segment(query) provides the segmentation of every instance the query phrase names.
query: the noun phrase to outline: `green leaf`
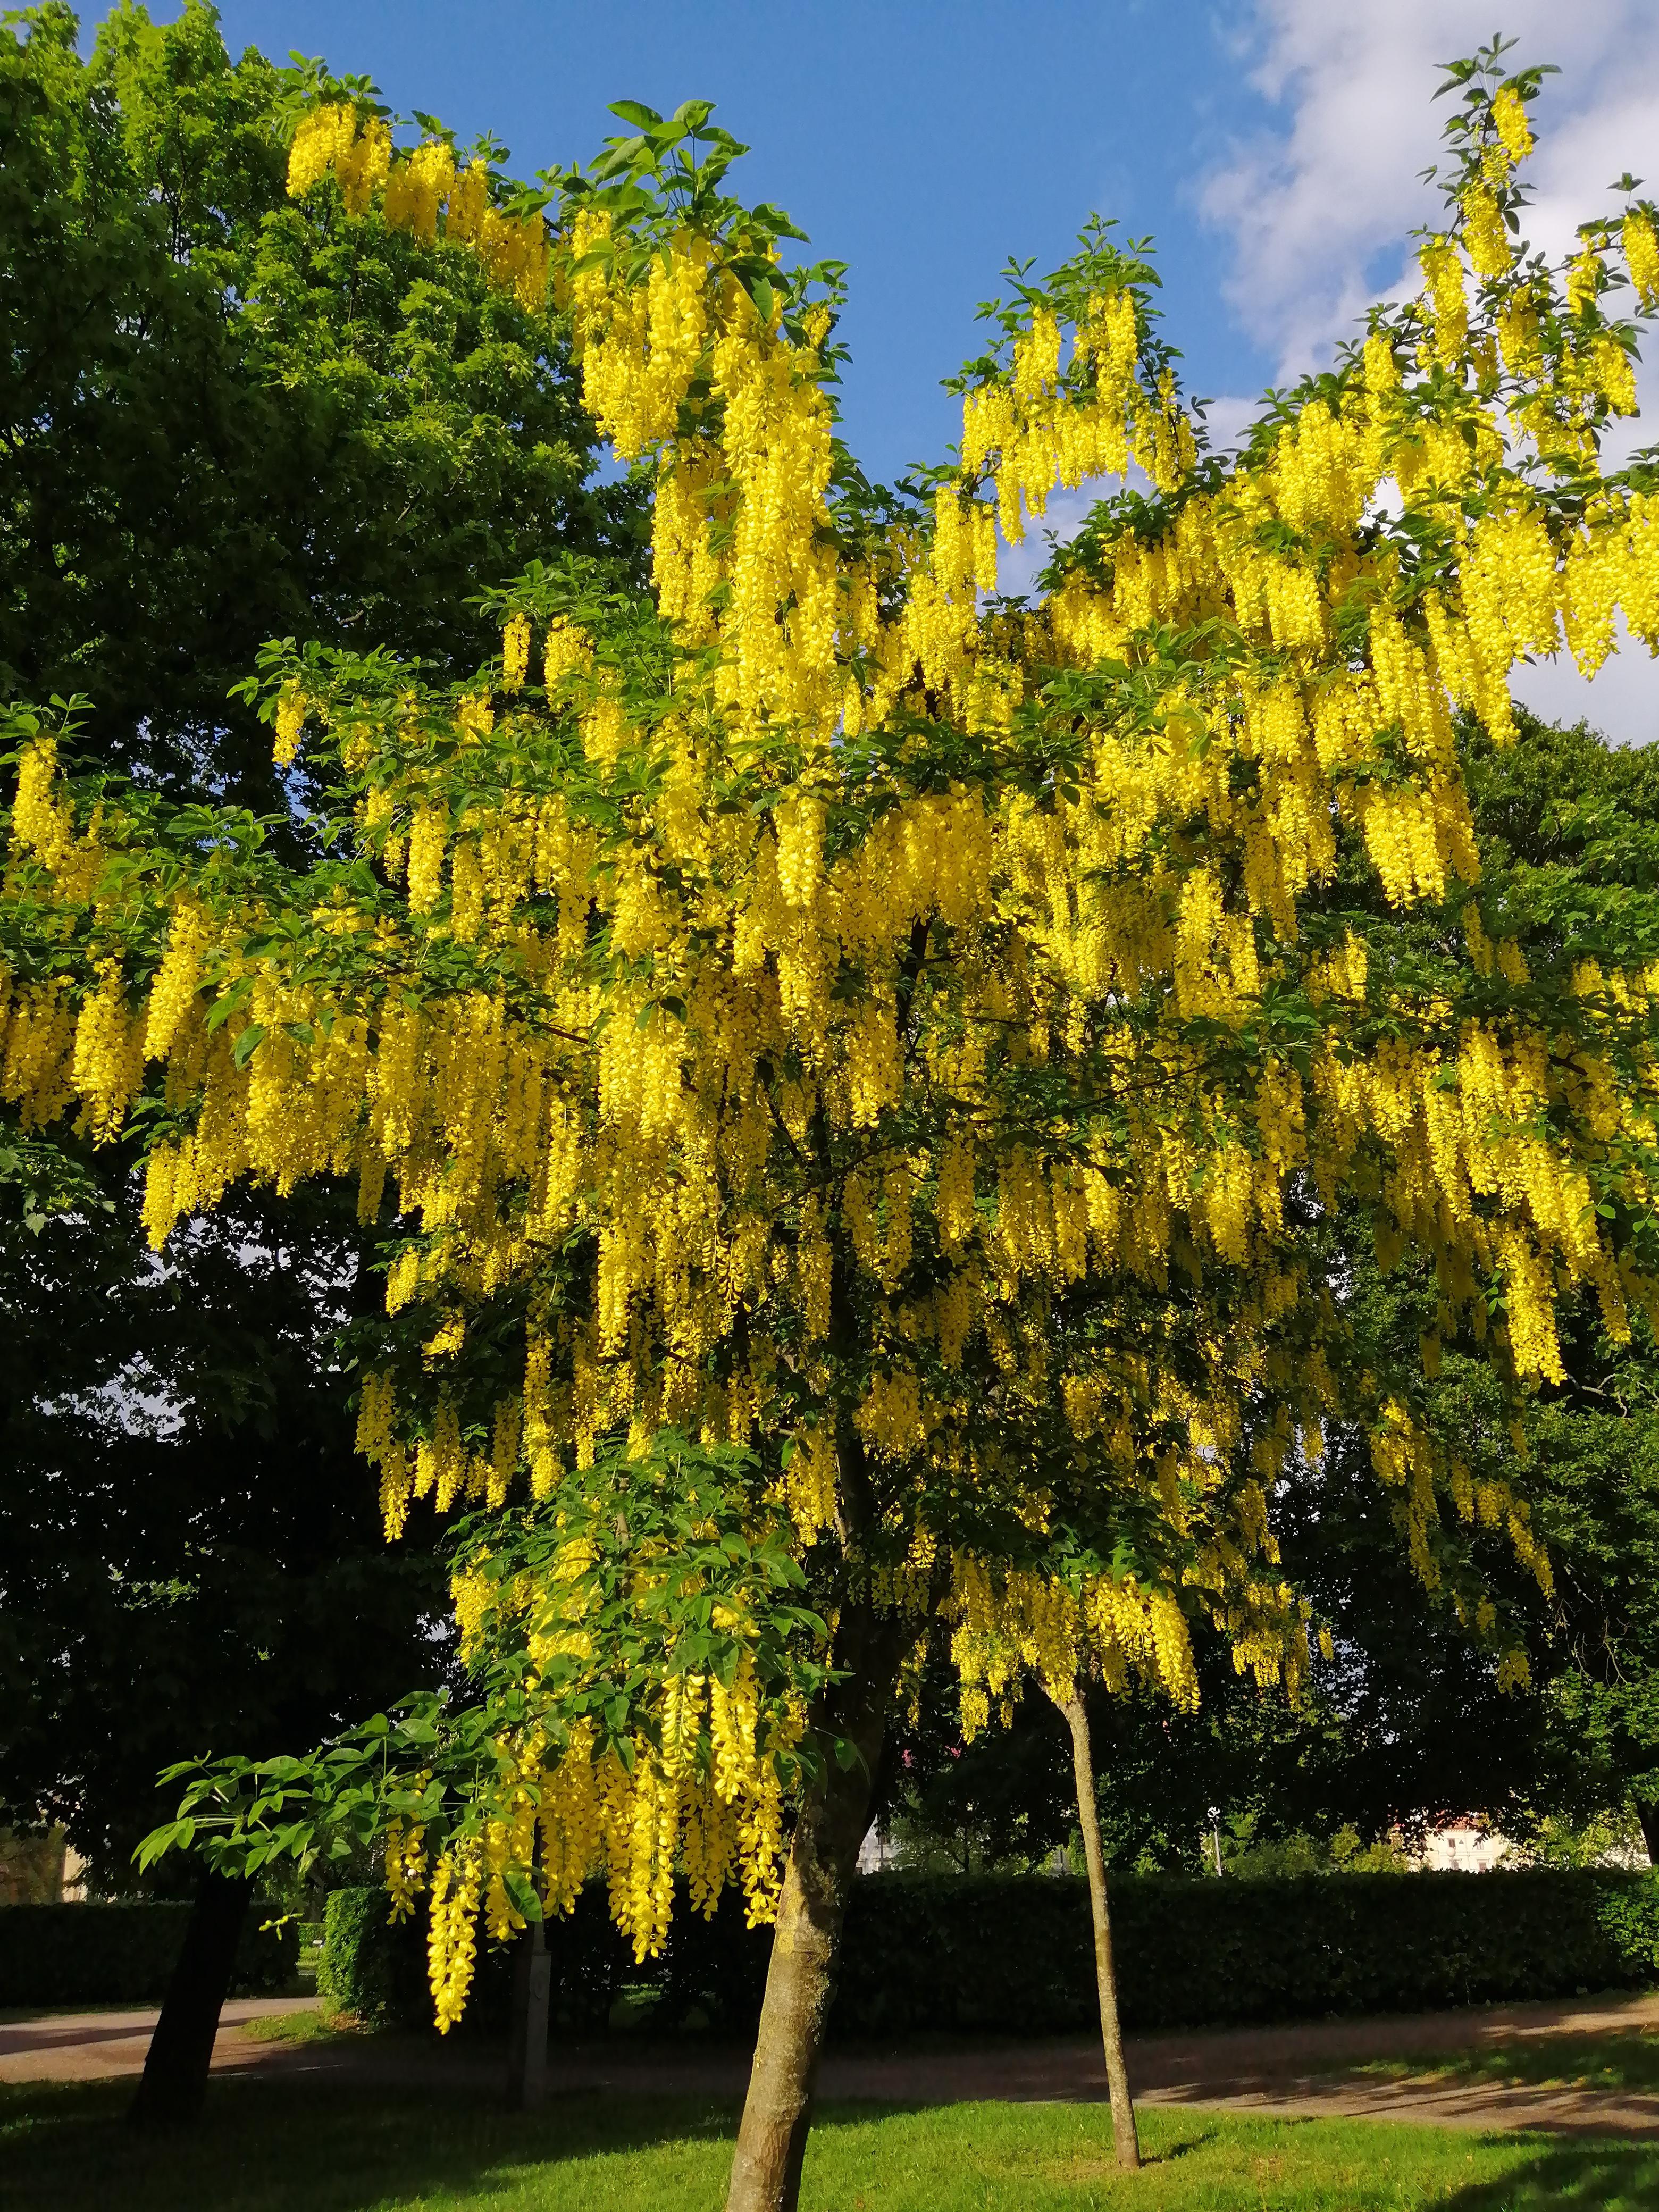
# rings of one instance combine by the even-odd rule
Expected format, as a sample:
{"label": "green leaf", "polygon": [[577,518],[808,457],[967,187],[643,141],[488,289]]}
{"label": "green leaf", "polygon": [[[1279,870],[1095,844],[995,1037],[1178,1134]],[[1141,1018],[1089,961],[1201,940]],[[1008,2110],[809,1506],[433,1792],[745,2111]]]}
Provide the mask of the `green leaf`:
{"label": "green leaf", "polygon": [[533,1925],[544,1918],[541,1900],[532,1884],[518,1869],[509,1869],[504,1872],[503,1883],[514,1906],[526,1921]]}
{"label": "green leaf", "polygon": [[629,99],[609,104],[608,112],[641,130],[660,125],[665,119],[657,111],[643,103]]}

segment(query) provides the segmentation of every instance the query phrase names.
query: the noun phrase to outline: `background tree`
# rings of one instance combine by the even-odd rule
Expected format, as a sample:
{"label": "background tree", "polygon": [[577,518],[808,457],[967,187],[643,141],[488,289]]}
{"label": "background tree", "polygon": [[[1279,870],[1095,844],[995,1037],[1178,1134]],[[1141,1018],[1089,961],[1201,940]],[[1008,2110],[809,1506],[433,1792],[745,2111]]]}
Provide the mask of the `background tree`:
{"label": "background tree", "polygon": [[[1305,1805],[1374,1834],[1392,1820],[1413,1828],[1434,1817],[1479,1813],[1523,1841],[1553,1815],[1582,1820],[1633,1805],[1648,1833],[1656,1740],[1651,1733],[1653,1641],[1647,1597],[1652,1540],[1654,1343],[1650,1322],[1637,1318],[1627,1342],[1613,1341],[1593,1301],[1563,1301],[1559,1371],[1522,1407],[1504,1407],[1470,1346],[1441,1346],[1439,1288],[1418,1264],[1382,1271],[1367,1238],[1346,1234],[1342,1267],[1381,1335],[1430,1345],[1437,1370],[1426,1395],[1442,1435],[1460,1439],[1472,1467],[1513,1476],[1520,1457],[1555,1571],[1547,1595],[1520,1589],[1498,1529],[1475,1537],[1492,1588],[1509,1586],[1526,1628],[1531,1684],[1524,1696],[1499,1690],[1489,1659],[1468,1640],[1454,1606],[1386,1567],[1373,1541],[1377,1504],[1360,1438],[1338,1435],[1322,1480],[1290,1504],[1285,1527],[1286,1559],[1338,1636],[1324,1689],[1342,1732],[1307,1769]],[[1501,749],[1475,738],[1468,780],[1492,896],[1526,921],[1529,940],[1559,945],[1587,898],[1623,902],[1634,942],[1642,943],[1642,902],[1656,881],[1659,762],[1650,750],[1611,749],[1586,728],[1555,729],[1520,713],[1515,744]]]}
{"label": "background tree", "polygon": [[[1334,1634],[1332,1652],[1312,1660],[1302,1710],[1237,1676],[1218,1643],[1194,1636],[1202,1703],[1189,1715],[1142,1697],[1096,1703],[1103,1820],[1114,1863],[1201,1869],[1211,1807],[1261,1849],[1291,1838],[1316,1851],[1346,1829],[1364,1843],[1475,1814],[1526,1844],[1551,1818],[1587,1822],[1632,1806],[1652,1850],[1656,1703],[1652,1608],[1656,1437],[1651,1334],[1639,1322],[1630,1346],[1612,1346],[1589,1311],[1562,1330],[1563,1374],[1524,1414],[1529,1489],[1555,1570],[1547,1600],[1516,1573],[1501,1534],[1476,1539],[1491,1586],[1507,1589],[1528,1644],[1530,1684],[1498,1688],[1492,1655],[1471,1638],[1445,1594],[1431,1592],[1389,1540],[1364,1435],[1334,1426],[1322,1466],[1275,1501],[1286,1570]],[[1471,803],[1492,878],[1510,903],[1571,902],[1590,884],[1641,896],[1655,880],[1659,755],[1609,747],[1587,728],[1556,729],[1521,710],[1515,744],[1500,750],[1474,737],[1469,766]],[[1022,1704],[1013,1729],[963,1746],[947,1687],[940,1686],[895,1778],[894,1810],[912,1844],[1030,1863],[1068,1838],[1065,1746],[1042,1706]],[[1437,1293],[1422,1269],[1406,1266],[1382,1277],[1364,1228],[1344,1237],[1340,1269],[1375,1310],[1372,1328],[1404,1352],[1436,1327]],[[1517,1447],[1481,1368],[1452,1351],[1434,1388],[1446,1433],[1486,1443],[1492,1463],[1513,1475]]]}
{"label": "background tree", "polygon": [[102,1893],[133,1887],[132,1850],[159,1814],[158,1769],[196,1746],[238,1743],[251,1721],[268,1740],[301,1747],[429,1670],[445,1585],[429,1550],[392,1553],[353,1474],[349,1374],[331,1339],[378,1281],[353,1282],[361,1239],[342,1237],[337,1209],[326,1203],[270,1218],[251,1206],[193,1226],[159,1267],[148,1252],[135,1202],[118,1193],[111,1215],[56,1219],[37,1236],[8,1224],[4,1352],[8,1481],[3,1510],[6,1711],[1,1767],[13,1805],[64,1821]]}
{"label": "background tree", "polygon": [[80,58],[75,13],[55,0],[21,12],[0,41],[0,307],[7,339],[1,367],[0,684],[11,697],[87,695],[82,752],[184,799],[216,794],[265,812],[282,805],[283,789],[252,707],[229,696],[268,638],[366,641],[457,667],[476,666],[492,635],[475,602],[479,588],[564,545],[634,556],[639,501],[624,485],[593,486],[594,434],[579,404],[558,326],[488,283],[474,255],[445,251],[325,195],[299,205],[285,194],[286,125],[307,80],[250,50],[232,64],[211,8],[190,0],[176,22],[155,27],[142,7],[123,6],[100,25],[89,60]]}
{"label": "background tree", "polygon": [[[230,692],[270,635],[383,639],[439,668],[472,666],[493,630],[473,601],[480,583],[574,545],[631,572],[638,556],[638,496],[591,483],[595,447],[556,321],[491,287],[474,254],[421,240],[325,193],[301,206],[287,197],[285,121],[304,82],[251,52],[232,63],[210,9],[192,3],[168,26],[123,6],[81,58],[76,16],[61,4],[24,11],[0,37],[0,690],[12,697],[84,694],[79,756],[180,801],[221,797],[275,816],[296,855],[313,841],[302,781],[276,772],[256,714]],[[155,1260],[145,1245],[132,1144],[95,1157],[73,1137],[51,1154],[25,1138],[0,1157],[0,1799],[18,1818],[60,1817],[104,1888],[132,1885],[131,1848],[158,1817],[155,1774],[176,1758],[259,1736],[298,1749],[431,1674],[444,1581],[427,1549],[387,1553],[351,1454],[351,1370],[336,1334],[383,1291],[353,1194],[314,1188],[300,1211],[247,1192]],[[227,1922],[205,1970],[222,1973],[236,1932]]]}

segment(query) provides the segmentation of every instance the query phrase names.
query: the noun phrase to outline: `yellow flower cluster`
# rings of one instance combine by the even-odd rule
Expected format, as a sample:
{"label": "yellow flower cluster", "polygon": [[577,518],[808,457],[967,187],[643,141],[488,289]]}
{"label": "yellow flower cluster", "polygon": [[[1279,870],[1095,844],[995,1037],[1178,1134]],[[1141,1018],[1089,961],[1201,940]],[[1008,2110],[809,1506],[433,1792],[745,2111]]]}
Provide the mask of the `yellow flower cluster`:
{"label": "yellow flower cluster", "polygon": [[1136,297],[1127,289],[1091,297],[1073,335],[1072,359],[1065,377],[1061,371],[1062,329],[1051,309],[1036,309],[1030,329],[1016,342],[1010,378],[981,384],[964,397],[962,466],[971,477],[988,470],[994,475],[1001,532],[1012,545],[1023,540],[1025,514],[1042,515],[1055,483],[1073,489],[1090,477],[1121,474],[1137,461],[1161,489],[1170,489],[1195,455],[1193,431],[1165,380],[1148,388],[1137,380],[1142,332]]}
{"label": "yellow flower cluster", "polygon": [[1492,120],[1504,160],[1509,167],[1518,166],[1534,149],[1534,139],[1523,103],[1513,86],[1505,85],[1495,94],[1492,104]]}
{"label": "yellow flower cluster", "polygon": [[146,1022],[130,1007],[118,963],[112,962],[101,965],[98,988],[83,1000],[74,1033],[70,1081],[82,1103],[81,1126],[100,1140],[115,1134],[142,1079]]}
{"label": "yellow flower cluster", "polygon": [[428,141],[413,150],[407,159],[393,164],[386,177],[384,206],[385,219],[392,227],[408,229],[426,244],[436,241],[439,217],[457,191],[458,179],[452,149],[443,141]]}
{"label": "yellow flower cluster", "polygon": [[274,757],[278,766],[289,766],[296,757],[307,715],[307,704],[303,692],[298,685],[289,685],[278,700],[276,711]]}
{"label": "yellow flower cluster", "polygon": [[23,749],[11,815],[11,834],[14,846],[34,854],[54,872],[61,867],[70,847],[73,830],[73,811],[57,798],[55,788],[58,763],[56,739],[49,735],[37,737]]}
{"label": "yellow flower cluster", "polygon": [[300,120],[291,143],[287,182],[291,197],[305,197],[327,173],[334,174],[349,213],[363,214],[374,191],[386,183],[391,167],[392,144],[389,129],[380,118],[371,116],[359,130],[356,108],[350,103],[326,103],[308,111]]}
{"label": "yellow flower cluster", "polygon": [[[806,1716],[798,1700],[763,1698],[752,1658],[744,1657],[729,1686],[717,1676],[672,1672],[664,1678],[653,1720],[621,1747],[600,1740],[591,1719],[579,1719],[554,1741],[539,1724],[495,1742],[495,1774],[481,1786],[467,1829],[433,1853],[420,1826],[388,1823],[383,1850],[394,1917],[408,1912],[422,1888],[430,1892],[429,1969],[438,2027],[446,2031],[463,2011],[475,1966],[478,1911],[492,1942],[503,1942],[526,1923],[512,1897],[514,1886],[533,1887],[548,1916],[568,1913],[586,1879],[606,1879],[614,1920],[641,1960],[660,1950],[668,1929],[677,1874],[685,1880],[692,1909],[711,1914],[728,1882],[741,1884],[751,1926],[771,1919],[776,1905],[784,1843],[785,1767],[805,1733]],[[580,1595],[592,1552],[583,1540],[571,1540],[544,1577],[494,1583],[477,1568],[456,1576],[453,1595],[465,1658],[510,1620],[528,1620],[532,1671],[558,1664],[568,1695],[570,1662],[591,1663],[583,1680],[605,1684],[609,1654],[595,1650]],[[643,1547],[635,1570],[645,1581],[661,1570],[660,1558]]]}
{"label": "yellow flower cluster", "polygon": [[998,1574],[991,1563],[967,1556],[953,1563],[951,1655],[959,1679],[964,1733],[969,1741],[987,1723],[994,1700],[1006,1712],[1023,1674],[1029,1672],[1049,1694],[1064,1703],[1080,1674],[1095,1669],[1114,1690],[1125,1687],[1132,1672],[1185,1710],[1197,1710],[1198,1685],[1186,1620],[1176,1598],[1164,1590],[1143,1591],[1133,1577],[1091,1577],[1078,1589],[1028,1571]]}
{"label": "yellow flower cluster", "polygon": [[[1468,335],[1468,304],[1464,285],[1464,269],[1455,245],[1450,239],[1438,238],[1425,242],[1420,255],[1427,319],[1432,336],[1431,359],[1441,367],[1450,367],[1461,359]],[[1476,215],[1483,219],[1477,227],[1483,252],[1491,252],[1494,246],[1485,216],[1486,195],[1476,202]]]}
{"label": "yellow flower cluster", "polygon": [[1471,265],[1478,276],[1490,283],[1507,274],[1513,260],[1499,204],[1494,195],[1484,184],[1477,184],[1463,194],[1462,204],[1465,228],[1464,234]]}
{"label": "yellow flower cluster", "polygon": [[428,1939],[428,1972],[434,2000],[435,2021],[441,2033],[447,2033],[464,2011],[476,1966],[477,1914],[483,1889],[482,1853],[477,1844],[469,1840],[441,1856],[432,1870]]}
{"label": "yellow flower cluster", "polygon": [[1639,210],[1625,216],[1621,228],[1621,240],[1631,278],[1643,308],[1659,307],[1659,237],[1651,217]]}
{"label": "yellow flower cluster", "polygon": [[70,1076],[78,1024],[75,1000],[61,984],[20,985],[6,976],[5,1005],[0,1018],[0,1096],[17,1108],[24,1131],[46,1127],[69,1111],[76,1097]]}
{"label": "yellow flower cluster", "polygon": [[528,311],[536,312],[545,305],[550,265],[545,225],[538,216],[523,219],[504,216],[489,204],[489,171],[478,161],[459,172],[447,142],[428,141],[404,155],[395,156],[387,125],[373,116],[359,129],[355,108],[347,103],[326,103],[307,112],[297,127],[290,150],[287,185],[291,197],[304,198],[329,173],[334,176],[349,213],[360,216],[383,187],[382,212],[386,222],[432,244],[440,235],[439,217],[445,215],[443,237],[476,251],[496,289],[513,294]]}

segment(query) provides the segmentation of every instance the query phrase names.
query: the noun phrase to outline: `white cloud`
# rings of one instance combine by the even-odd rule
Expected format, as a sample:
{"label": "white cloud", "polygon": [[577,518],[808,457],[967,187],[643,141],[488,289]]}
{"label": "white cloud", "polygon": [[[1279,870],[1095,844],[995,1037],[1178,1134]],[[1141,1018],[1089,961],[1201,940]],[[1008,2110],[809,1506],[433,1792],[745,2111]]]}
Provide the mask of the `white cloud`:
{"label": "white cloud", "polygon": [[1547,720],[1569,725],[1584,720],[1617,744],[1644,744],[1659,739],[1659,665],[1639,641],[1629,641],[1620,617],[1618,633],[1625,648],[1606,660],[1594,679],[1585,679],[1565,653],[1532,665],[1517,665],[1511,672],[1509,686],[1514,696]]}
{"label": "white cloud", "polygon": [[1044,516],[1027,519],[1023,543],[1012,547],[999,540],[999,590],[1009,595],[1031,592],[1037,575],[1047,565],[1052,551],[1051,540],[1062,544],[1070,540],[1099,501],[1117,489],[1116,481],[1104,481],[1071,490],[1061,489],[1051,492]]}
{"label": "white cloud", "polygon": [[[1227,296],[1246,331],[1273,359],[1281,381],[1324,365],[1373,299],[1415,289],[1409,231],[1438,219],[1442,201],[1419,173],[1441,156],[1448,100],[1433,101],[1442,64],[1491,38],[1491,0],[1370,0],[1344,6],[1331,0],[1258,0],[1237,46],[1251,83],[1277,112],[1274,125],[1233,145],[1198,185],[1203,216],[1232,238],[1235,260]],[[1628,167],[1659,185],[1659,11],[1647,0],[1507,0],[1503,27],[1519,40],[1510,60],[1559,64],[1534,114],[1540,143],[1528,173],[1535,192],[1526,225],[1533,242],[1558,255],[1570,245],[1577,222],[1609,210],[1608,185]],[[1590,685],[1566,662],[1516,672],[1516,695],[1553,717],[1588,720],[1620,742],[1644,742],[1659,729],[1659,669],[1638,647],[1609,663]],[[1653,441],[1659,374],[1649,367],[1640,380],[1647,421],[1629,426],[1623,448]]]}
{"label": "white cloud", "polygon": [[[1253,22],[1237,40],[1252,85],[1283,116],[1281,125],[1234,145],[1199,186],[1203,215],[1233,236],[1237,255],[1228,296],[1248,330],[1291,377],[1324,362],[1376,292],[1368,271],[1387,293],[1410,281],[1407,233],[1437,218],[1442,202],[1419,173],[1441,156],[1449,101],[1433,100],[1443,62],[1491,37],[1491,0],[1371,0],[1361,6],[1331,5],[1331,0],[1257,0]],[[1606,187],[1622,169],[1640,167],[1659,141],[1659,15],[1647,0],[1580,0],[1565,10],[1553,0],[1509,0],[1503,19],[1517,42],[1510,60],[1558,63],[1536,111],[1541,143],[1528,172],[1537,198],[1530,228],[1535,242],[1559,252],[1580,220],[1609,207]]]}

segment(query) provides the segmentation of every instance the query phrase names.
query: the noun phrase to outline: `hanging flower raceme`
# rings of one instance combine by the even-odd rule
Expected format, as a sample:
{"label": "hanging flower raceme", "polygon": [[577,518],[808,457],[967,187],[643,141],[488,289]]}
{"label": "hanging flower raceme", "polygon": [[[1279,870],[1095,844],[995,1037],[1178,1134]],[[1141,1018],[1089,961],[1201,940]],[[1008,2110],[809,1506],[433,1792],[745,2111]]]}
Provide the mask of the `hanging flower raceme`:
{"label": "hanging flower raceme", "polygon": [[[750,1925],[772,1917],[788,1804],[811,1766],[835,1748],[810,1736],[808,1711],[826,1680],[827,1624],[805,1603],[803,1578],[743,1451],[697,1448],[667,1432],[641,1452],[607,1451],[544,1506],[459,1525],[452,1589],[471,1699],[459,1711],[426,1697],[339,1740],[311,1761],[227,1761],[174,1770],[191,1778],[184,1812],[216,1864],[240,1867],[276,1814],[289,1849],[307,1864],[371,1844],[383,1863],[394,1917],[427,1900],[429,1972],[437,2022],[446,2031],[464,2011],[480,1939],[502,1943],[534,1919],[565,1916],[591,1875],[608,1881],[613,1918],[641,1960],[661,1949],[678,1884],[691,1910],[711,1914],[728,1883],[741,1887]],[[161,1830],[145,1846],[151,1856],[170,1841]]]}

